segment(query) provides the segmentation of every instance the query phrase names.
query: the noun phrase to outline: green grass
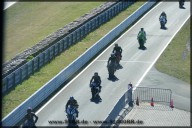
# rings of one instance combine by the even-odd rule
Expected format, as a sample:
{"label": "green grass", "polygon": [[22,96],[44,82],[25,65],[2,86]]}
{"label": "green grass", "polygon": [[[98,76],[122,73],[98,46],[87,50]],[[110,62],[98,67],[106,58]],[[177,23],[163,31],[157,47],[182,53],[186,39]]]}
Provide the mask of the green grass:
{"label": "green grass", "polygon": [[[186,45],[188,42],[190,38],[190,20],[188,20],[178,33],[176,35],[163,53],[158,60],[155,65],[155,66],[159,71],[169,75],[173,76],[190,84],[190,51],[186,50]],[[182,58],[184,50],[187,54],[186,53],[186,58]]]}
{"label": "green grass", "polygon": [[139,7],[145,3],[146,2],[136,2],[136,3],[132,5],[124,11],[122,12],[114,18],[105,24],[103,25],[93,32],[92,32],[81,41],[64,52],[58,56],[52,61],[48,64],[42,68],[28,79],[21,84],[16,87],[15,90],[13,90],[2,98],[2,116],[4,117],[16,107],[20,104],[37,90],[41,87],[64,68],[68,65],[80,55],[87,50],[85,48],[89,48],[112,29],[120,23],[126,18],[139,8]]}
{"label": "green grass", "polygon": [[33,46],[40,41],[50,34],[62,27],[78,18],[86,13],[90,12],[93,8],[95,8],[104,3],[104,2],[99,1],[101,2],[21,2],[17,3],[10,8],[4,11],[5,16],[4,17],[4,21],[5,25],[4,30],[5,35],[4,36],[4,62],[9,60],[13,58],[16,54],[20,53],[28,48]]}

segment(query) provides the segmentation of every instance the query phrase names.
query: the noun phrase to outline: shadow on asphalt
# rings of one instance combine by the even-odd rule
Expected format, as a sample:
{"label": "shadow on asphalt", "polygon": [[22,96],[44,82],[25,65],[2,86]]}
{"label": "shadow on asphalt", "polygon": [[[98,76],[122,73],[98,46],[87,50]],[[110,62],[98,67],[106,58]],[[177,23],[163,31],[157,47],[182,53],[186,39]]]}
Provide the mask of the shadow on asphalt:
{"label": "shadow on asphalt", "polygon": [[98,95],[97,97],[92,100],[91,98],[90,101],[95,103],[98,104],[101,102],[102,102],[102,100],[100,96]]}
{"label": "shadow on asphalt", "polygon": [[112,78],[109,78],[107,79],[113,82],[120,80],[114,75]]}

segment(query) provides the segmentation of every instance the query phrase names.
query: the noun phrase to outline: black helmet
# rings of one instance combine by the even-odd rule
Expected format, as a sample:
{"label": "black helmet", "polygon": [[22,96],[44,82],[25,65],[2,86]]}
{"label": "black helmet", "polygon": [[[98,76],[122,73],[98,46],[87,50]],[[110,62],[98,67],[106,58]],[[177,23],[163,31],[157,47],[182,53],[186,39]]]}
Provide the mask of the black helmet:
{"label": "black helmet", "polygon": [[118,47],[118,44],[116,42],[115,47]]}
{"label": "black helmet", "polygon": [[30,107],[28,107],[27,111],[29,114],[32,110],[32,108]]}
{"label": "black helmet", "polygon": [[166,13],[164,11],[160,14],[165,15],[166,15]]}
{"label": "black helmet", "polygon": [[94,75],[98,75],[98,72],[95,72]]}
{"label": "black helmet", "polygon": [[71,95],[70,100],[74,100],[74,97],[72,96]]}

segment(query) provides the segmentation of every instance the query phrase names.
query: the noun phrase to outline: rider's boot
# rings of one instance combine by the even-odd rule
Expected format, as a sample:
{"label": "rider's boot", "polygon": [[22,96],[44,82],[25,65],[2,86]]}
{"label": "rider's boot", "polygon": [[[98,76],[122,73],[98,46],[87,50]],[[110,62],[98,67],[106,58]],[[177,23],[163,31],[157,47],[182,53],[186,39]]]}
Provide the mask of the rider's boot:
{"label": "rider's boot", "polygon": [[94,100],[94,92],[92,92],[92,96],[91,100]]}
{"label": "rider's boot", "polygon": [[101,86],[99,86],[99,92],[101,92]]}
{"label": "rider's boot", "polygon": [[111,79],[111,73],[109,73],[109,79]]}

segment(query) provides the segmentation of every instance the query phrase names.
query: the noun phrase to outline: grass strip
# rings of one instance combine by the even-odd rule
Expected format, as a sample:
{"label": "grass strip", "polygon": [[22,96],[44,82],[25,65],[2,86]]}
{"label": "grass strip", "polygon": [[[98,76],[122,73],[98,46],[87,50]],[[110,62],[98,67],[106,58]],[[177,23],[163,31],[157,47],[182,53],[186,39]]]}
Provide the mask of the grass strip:
{"label": "grass strip", "polygon": [[155,65],[158,71],[162,72],[169,75],[173,76],[190,84],[190,41],[190,18],[184,25],[181,29],[176,35],[168,46],[158,60]]}
{"label": "grass strip", "polygon": [[104,2],[100,1],[98,2],[94,1],[96,2],[18,2],[11,7],[5,10],[4,13],[4,62],[13,58],[17,54],[22,52],[28,48],[30,48],[50,34],[69,23],[75,20],[86,13],[90,12],[93,8],[95,8],[104,3]]}

